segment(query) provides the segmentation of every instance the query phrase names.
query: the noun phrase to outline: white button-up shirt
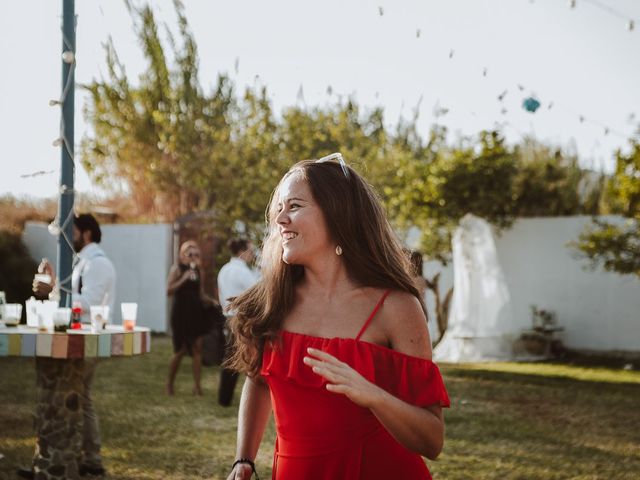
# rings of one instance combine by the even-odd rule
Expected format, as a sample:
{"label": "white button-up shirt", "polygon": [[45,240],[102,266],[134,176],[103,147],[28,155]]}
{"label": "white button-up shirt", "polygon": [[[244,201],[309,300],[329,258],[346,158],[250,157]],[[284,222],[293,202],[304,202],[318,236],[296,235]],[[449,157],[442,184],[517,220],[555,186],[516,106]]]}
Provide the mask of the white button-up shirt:
{"label": "white button-up shirt", "polygon": [[[113,265],[104,252],[97,244],[92,242],[86,245],[78,254],[79,259],[73,269],[72,276],[72,300],[81,302],[83,311],[82,322],[90,322],[90,305],[109,305],[109,317],[113,319],[113,312],[115,301],[116,273]],[[82,288],[80,293],[80,280],[82,276]]]}
{"label": "white button-up shirt", "polygon": [[219,299],[226,316],[232,316],[232,312],[228,312],[226,308],[229,303],[229,298],[235,297],[254,285],[259,280],[259,275],[247,265],[245,261],[237,257],[232,257],[229,262],[222,267],[217,277],[218,287]]}

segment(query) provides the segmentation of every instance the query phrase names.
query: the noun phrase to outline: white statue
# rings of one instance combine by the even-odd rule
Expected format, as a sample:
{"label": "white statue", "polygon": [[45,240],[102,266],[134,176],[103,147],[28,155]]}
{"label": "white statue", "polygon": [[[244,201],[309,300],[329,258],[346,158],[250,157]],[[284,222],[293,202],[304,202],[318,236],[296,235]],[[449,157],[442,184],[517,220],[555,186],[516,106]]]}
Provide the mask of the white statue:
{"label": "white statue", "polygon": [[511,315],[509,291],[498,259],[491,226],[486,221],[471,214],[467,214],[463,217],[454,233],[452,244],[453,258],[454,282],[453,304],[449,315],[447,331],[441,341],[434,350],[434,359],[438,361],[451,362],[462,362],[496,360],[506,360],[512,358],[512,344],[519,330]]}

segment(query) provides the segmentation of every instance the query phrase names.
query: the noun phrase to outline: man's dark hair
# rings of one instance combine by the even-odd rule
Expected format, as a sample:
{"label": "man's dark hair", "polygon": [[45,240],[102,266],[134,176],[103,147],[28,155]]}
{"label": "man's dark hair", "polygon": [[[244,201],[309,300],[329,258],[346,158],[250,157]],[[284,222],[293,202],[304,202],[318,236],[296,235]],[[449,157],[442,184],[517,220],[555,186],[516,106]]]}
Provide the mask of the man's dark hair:
{"label": "man's dark hair", "polygon": [[74,224],[78,230],[82,233],[86,231],[91,231],[91,241],[96,243],[100,243],[101,239],[101,230],[99,225],[97,221],[93,215],[89,214],[81,214],[74,217]]}
{"label": "man's dark hair", "polygon": [[233,238],[228,243],[229,248],[231,251],[233,256],[236,256],[240,253],[248,249],[249,245],[249,240],[240,238]]}

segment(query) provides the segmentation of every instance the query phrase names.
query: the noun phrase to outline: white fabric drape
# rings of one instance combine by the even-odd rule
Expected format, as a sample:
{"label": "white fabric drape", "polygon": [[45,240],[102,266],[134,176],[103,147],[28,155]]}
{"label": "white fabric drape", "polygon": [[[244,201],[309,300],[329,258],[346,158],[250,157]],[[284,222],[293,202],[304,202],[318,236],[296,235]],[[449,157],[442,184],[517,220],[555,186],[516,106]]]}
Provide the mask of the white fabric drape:
{"label": "white fabric drape", "polygon": [[511,346],[518,330],[510,314],[510,295],[502,270],[499,263],[491,227],[486,221],[468,213],[463,217],[454,233],[452,242],[454,281],[453,302],[448,321],[448,328],[442,340],[434,350],[434,359],[447,362],[462,362],[507,359],[512,357]]}

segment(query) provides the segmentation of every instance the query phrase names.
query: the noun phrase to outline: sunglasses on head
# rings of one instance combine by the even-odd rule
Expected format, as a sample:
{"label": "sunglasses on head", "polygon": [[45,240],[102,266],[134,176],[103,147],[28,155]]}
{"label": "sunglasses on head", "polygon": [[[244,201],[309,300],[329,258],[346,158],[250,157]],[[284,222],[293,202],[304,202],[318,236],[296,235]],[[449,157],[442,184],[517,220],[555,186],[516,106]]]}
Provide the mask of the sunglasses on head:
{"label": "sunglasses on head", "polygon": [[339,164],[346,178],[349,179],[350,177],[349,171],[341,153],[336,152],[318,159],[315,163],[326,163],[330,162]]}

